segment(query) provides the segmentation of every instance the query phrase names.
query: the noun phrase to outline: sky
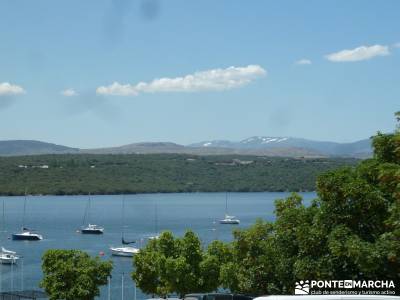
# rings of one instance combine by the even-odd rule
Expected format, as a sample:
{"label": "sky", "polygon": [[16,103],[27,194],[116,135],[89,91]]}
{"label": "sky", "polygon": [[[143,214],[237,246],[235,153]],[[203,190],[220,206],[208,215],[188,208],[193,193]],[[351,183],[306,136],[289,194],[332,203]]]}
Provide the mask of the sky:
{"label": "sky", "polygon": [[350,142],[370,137],[378,131],[391,132],[395,126],[394,112],[400,110],[400,1],[392,0],[291,1],[171,0],[24,0],[0,0],[0,140],[27,139],[45,141],[74,147],[87,148],[123,145],[136,142],[167,141],[184,144],[217,139],[240,140],[253,136],[286,136],[342,142]]}

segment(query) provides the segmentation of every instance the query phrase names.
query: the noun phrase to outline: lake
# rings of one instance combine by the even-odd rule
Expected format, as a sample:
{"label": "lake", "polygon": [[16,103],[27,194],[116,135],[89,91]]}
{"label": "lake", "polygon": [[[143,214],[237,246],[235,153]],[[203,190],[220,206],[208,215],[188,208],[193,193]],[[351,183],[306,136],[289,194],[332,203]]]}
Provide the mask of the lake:
{"label": "lake", "polygon": [[[13,241],[8,238],[22,227],[23,218],[24,197],[0,197],[0,209],[3,215],[2,203],[4,199],[4,220],[2,220],[1,246],[14,251],[23,256],[17,266],[0,265],[0,291],[28,289],[37,289],[42,276],[41,267],[41,257],[45,250],[52,248],[81,249],[95,256],[104,251],[104,259],[112,259],[114,263],[111,285],[111,299],[121,299],[122,278],[124,278],[124,299],[133,299],[134,286],[130,276],[132,269],[132,258],[112,257],[109,250],[109,246],[119,246],[121,242],[122,226],[122,200],[125,196],[124,224],[126,240],[134,239],[139,241],[136,245],[138,246],[157,231],[169,230],[178,235],[182,235],[187,228],[196,232],[205,245],[216,238],[229,242],[232,238],[232,229],[249,227],[257,218],[274,220],[274,200],[286,197],[290,193],[228,193],[228,214],[237,216],[241,221],[240,225],[220,225],[217,221],[225,216],[225,193],[142,194],[121,196],[119,195],[91,196],[90,223],[104,226],[105,230],[104,235],[83,235],[75,231],[81,227],[88,200],[88,196],[27,196],[25,226],[35,229],[45,238],[41,241]],[[306,203],[317,196],[314,192],[301,193]],[[100,299],[107,299],[107,288],[103,287]],[[137,299],[149,298],[137,289]]]}

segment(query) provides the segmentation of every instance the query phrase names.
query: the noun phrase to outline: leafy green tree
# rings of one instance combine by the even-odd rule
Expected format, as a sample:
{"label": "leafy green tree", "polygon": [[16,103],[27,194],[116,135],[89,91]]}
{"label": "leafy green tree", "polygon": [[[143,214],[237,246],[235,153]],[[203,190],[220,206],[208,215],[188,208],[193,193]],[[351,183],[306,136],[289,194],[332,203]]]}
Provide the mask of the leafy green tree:
{"label": "leafy green tree", "polygon": [[112,269],[112,263],[109,261],[101,261],[99,257],[93,258],[83,251],[77,250],[68,250],[52,249],[45,252],[42,259],[42,268],[44,277],[40,284],[49,296],[51,300],[57,300],[61,299],[70,300],[92,300],[99,295],[99,286],[107,284],[107,277],[110,276]]}
{"label": "leafy green tree", "polygon": [[165,265],[167,257],[176,257],[177,253],[176,248],[176,242],[171,232],[167,231],[162,233],[158,239],[149,240],[149,243],[139,253],[134,256],[134,264],[135,270],[132,274],[132,277],[135,281],[138,287],[146,294],[158,295],[162,295],[164,296],[171,292],[171,288],[166,283],[163,275],[165,275]]}
{"label": "leafy green tree", "polygon": [[162,233],[158,239],[151,240],[134,258],[134,270],[132,277],[138,286],[143,292],[154,295],[165,296],[171,293],[177,293],[181,296],[190,292],[195,292],[214,291],[219,285],[219,269],[221,260],[224,259],[219,251],[224,251],[224,245],[221,243],[213,243],[208,252],[202,250],[201,243],[198,237],[191,231],[187,231],[182,238],[175,238],[172,233],[167,231]]}
{"label": "leafy green tree", "polygon": [[[248,229],[235,231],[234,235],[232,260],[221,266],[220,278],[223,285],[235,292],[258,294],[281,294],[292,293],[296,281],[307,279],[391,279],[396,281],[400,279],[400,132],[398,125],[394,133],[386,134],[378,133],[373,139],[374,157],[364,161],[354,168],[343,168],[323,174],[317,180],[317,198],[308,206],[304,205],[300,196],[294,194],[286,199],[276,201],[276,222],[265,222],[259,221]],[[396,113],[396,118],[400,124],[400,113]]]}

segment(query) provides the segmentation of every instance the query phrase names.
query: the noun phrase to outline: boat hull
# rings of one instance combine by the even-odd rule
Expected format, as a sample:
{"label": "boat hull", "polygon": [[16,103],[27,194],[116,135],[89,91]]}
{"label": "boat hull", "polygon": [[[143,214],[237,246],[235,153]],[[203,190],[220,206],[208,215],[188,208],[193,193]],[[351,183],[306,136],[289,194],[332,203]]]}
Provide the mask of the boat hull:
{"label": "boat hull", "polygon": [[240,224],[240,221],[238,220],[220,220],[220,222],[218,223],[223,224],[229,224],[236,225]]}
{"label": "boat hull", "polygon": [[132,257],[139,252],[139,249],[125,250],[122,248],[110,248],[111,252],[113,256],[131,257]]}
{"label": "boat hull", "polygon": [[111,250],[113,256],[129,257],[133,257],[134,253],[123,252],[117,251],[112,250],[112,252]]}
{"label": "boat hull", "polygon": [[32,235],[16,234],[12,234],[12,240],[24,240],[33,241],[37,241],[42,239],[41,236],[37,235]]}
{"label": "boat hull", "polygon": [[16,257],[12,258],[6,258],[0,257],[0,264],[16,264],[19,258]]}
{"label": "boat hull", "polygon": [[103,230],[97,229],[81,229],[81,233],[84,234],[95,234],[93,235],[103,234]]}

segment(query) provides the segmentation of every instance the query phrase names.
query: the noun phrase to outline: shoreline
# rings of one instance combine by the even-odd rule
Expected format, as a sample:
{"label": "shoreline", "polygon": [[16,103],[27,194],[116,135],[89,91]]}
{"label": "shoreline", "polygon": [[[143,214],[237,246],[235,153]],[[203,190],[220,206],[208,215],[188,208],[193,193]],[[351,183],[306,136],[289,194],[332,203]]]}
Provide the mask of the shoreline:
{"label": "shoreline", "polygon": [[[275,191],[266,190],[262,191],[198,191],[192,192],[194,191],[166,192],[139,192],[117,193],[88,193],[84,194],[80,193],[68,194],[26,194],[27,198],[28,197],[33,197],[54,196],[94,196],[109,196],[132,195],[137,195],[160,194],[187,194],[210,193],[244,193],[242,194],[249,193],[316,193],[316,190],[289,191]],[[4,194],[0,193],[0,197],[22,197],[26,195],[24,194]]]}

